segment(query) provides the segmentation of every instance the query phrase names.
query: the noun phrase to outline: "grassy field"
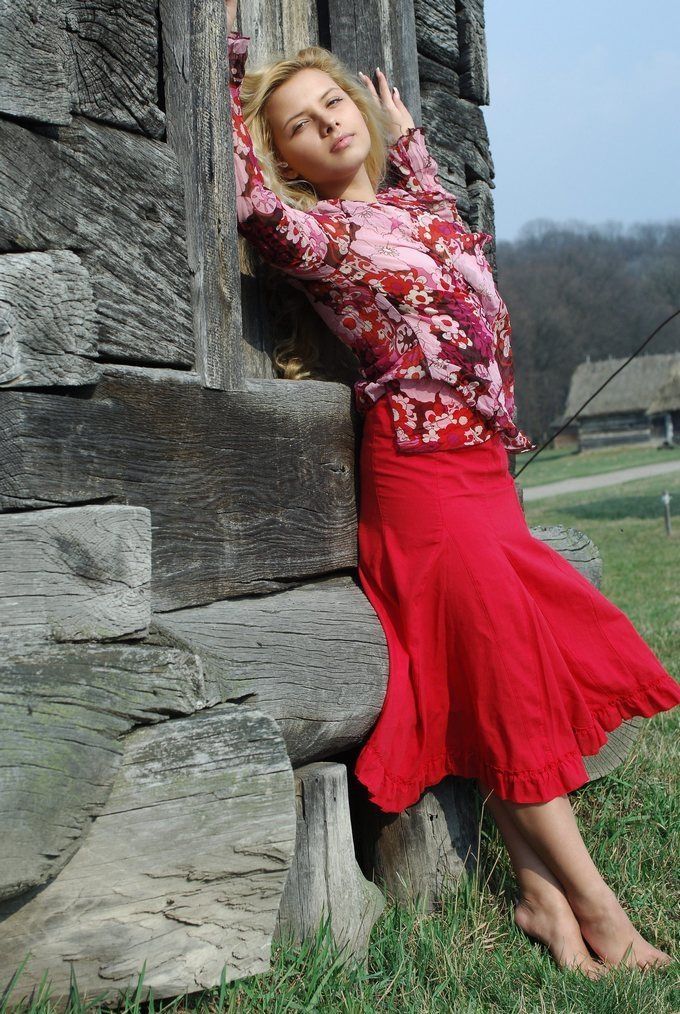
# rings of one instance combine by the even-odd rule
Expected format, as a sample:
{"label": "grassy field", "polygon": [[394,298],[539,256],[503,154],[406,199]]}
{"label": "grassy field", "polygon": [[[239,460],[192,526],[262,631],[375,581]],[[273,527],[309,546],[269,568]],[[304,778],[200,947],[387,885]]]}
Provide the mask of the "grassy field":
{"label": "grassy field", "polygon": [[638,445],[590,450],[578,452],[566,449],[555,449],[550,446],[541,451],[534,460],[530,462],[533,452],[516,455],[516,471],[523,469],[519,481],[526,487],[565,479],[598,474],[641,465],[653,464],[670,461],[680,461],[680,444],[671,448],[660,448]]}
{"label": "grassy field", "polygon": [[[666,657],[667,668],[680,660],[680,472],[627,482],[619,486],[609,487],[526,503],[525,514],[529,526],[558,524],[579,529],[588,535],[599,549],[603,560],[603,581],[601,591],[626,612],[659,656],[663,648],[671,655]],[[670,494],[672,536],[666,535],[661,494],[666,489]]]}
{"label": "grassy field", "polygon": [[[491,1014],[497,1012],[585,1012],[589,1014],[663,1014],[680,1011],[679,962],[662,971],[615,970],[596,983],[574,972],[559,971],[545,948],[514,927],[511,904],[516,887],[502,839],[489,814],[479,811],[480,862],[474,876],[451,885],[440,911],[428,916],[389,902],[373,929],[367,968],[344,967],[324,933],[301,949],[275,944],[270,972],[205,993],[141,1007],[146,1010],[281,1012],[439,1014]],[[628,760],[608,776],[570,794],[577,820],[596,864],[641,932],[660,948],[676,954],[678,898],[678,839],[680,835],[680,800],[677,783],[677,745],[680,726],[680,708],[649,718]],[[585,531],[601,550],[604,561],[603,592],[625,611],[677,680],[680,675],[680,474],[527,505],[528,525],[559,523]],[[673,536],[666,536],[658,498],[663,487],[672,491],[676,520]],[[117,1009],[138,1011],[140,1004],[130,995]],[[35,999],[32,1010],[49,1010],[51,1003]],[[76,997],[70,1010],[85,1010]]]}

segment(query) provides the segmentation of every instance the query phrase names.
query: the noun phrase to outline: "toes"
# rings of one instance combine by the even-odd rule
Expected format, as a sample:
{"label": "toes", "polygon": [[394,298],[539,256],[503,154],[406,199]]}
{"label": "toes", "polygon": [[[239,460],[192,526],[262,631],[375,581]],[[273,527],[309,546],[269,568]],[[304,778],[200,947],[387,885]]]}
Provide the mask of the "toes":
{"label": "toes", "polygon": [[644,970],[648,969],[657,970],[672,964],[672,957],[664,952],[657,952],[654,956],[645,961],[640,961],[639,966]]}
{"label": "toes", "polygon": [[594,981],[601,978],[607,974],[607,970],[605,966],[591,962],[587,965],[581,966],[579,970],[583,972],[588,978]]}

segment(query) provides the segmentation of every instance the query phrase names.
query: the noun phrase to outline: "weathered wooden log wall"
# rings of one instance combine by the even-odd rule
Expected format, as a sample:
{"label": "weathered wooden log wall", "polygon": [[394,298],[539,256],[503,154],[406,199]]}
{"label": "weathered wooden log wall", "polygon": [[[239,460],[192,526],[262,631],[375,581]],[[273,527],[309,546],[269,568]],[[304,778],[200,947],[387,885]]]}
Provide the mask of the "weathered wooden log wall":
{"label": "weathered wooden log wall", "polygon": [[[54,996],[67,994],[72,970],[85,993],[134,987],[146,961],[143,995],[172,996],[265,971],[278,932],[304,937],[329,910],[337,942],[364,960],[372,926],[387,894],[434,903],[448,875],[464,875],[476,837],[474,793],[450,777],[403,815],[386,817],[367,804],[345,761],[374,725],[385,695],[388,658],[382,630],[356,579],[356,456],[359,427],[348,383],[275,380],[271,366],[272,335],[256,279],[241,279],[238,268],[223,0],[147,0],[123,7],[110,0],[19,0],[3,7],[0,51],[0,706],[2,717],[0,911],[0,982],[22,969],[11,998],[18,1003],[47,973]],[[239,28],[252,37],[251,61],[316,41],[333,49],[356,70],[381,66],[400,87],[471,227],[493,232],[492,165],[481,107],[488,99],[482,0],[394,2],[324,0],[244,5]],[[537,532],[598,582],[598,552],[582,534],[557,528]],[[588,758],[594,778],[619,762],[631,725],[596,758]]]}

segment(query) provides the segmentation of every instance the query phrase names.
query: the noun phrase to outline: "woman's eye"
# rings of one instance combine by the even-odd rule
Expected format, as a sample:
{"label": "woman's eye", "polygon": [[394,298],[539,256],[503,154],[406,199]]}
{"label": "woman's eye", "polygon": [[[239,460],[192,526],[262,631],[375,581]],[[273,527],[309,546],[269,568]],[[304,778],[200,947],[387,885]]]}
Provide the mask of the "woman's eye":
{"label": "woman's eye", "polygon": [[[330,100],[327,104],[329,106],[336,102],[342,101],[343,96],[339,96]],[[295,134],[300,126],[301,126],[307,121],[301,121],[293,128],[292,134]]]}

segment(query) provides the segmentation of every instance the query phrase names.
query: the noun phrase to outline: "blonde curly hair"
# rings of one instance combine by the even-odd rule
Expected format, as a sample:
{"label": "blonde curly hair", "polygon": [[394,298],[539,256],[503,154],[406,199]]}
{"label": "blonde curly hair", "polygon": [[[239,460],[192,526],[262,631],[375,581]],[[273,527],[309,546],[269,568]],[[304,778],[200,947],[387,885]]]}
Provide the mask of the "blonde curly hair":
{"label": "blonde curly hair", "polygon": [[[359,109],[367,125],[371,143],[365,162],[366,172],[376,192],[384,181],[388,165],[387,150],[394,124],[386,110],[376,102],[357,76],[333,53],[319,45],[301,48],[293,57],[273,59],[244,74],[240,87],[240,95],[243,118],[252,139],[254,151],[260,165],[265,185],[287,205],[305,211],[315,206],[319,198],[312,183],[304,179],[288,180],[278,173],[279,157],[265,107],[273,91],[301,69],[314,68],[327,73],[349,96]],[[328,379],[329,373],[335,380],[340,372],[350,382],[358,362],[348,348],[337,349],[338,342],[301,291],[288,284],[280,271],[266,264],[246,238],[238,235],[239,268],[244,275],[255,276],[259,270],[263,271],[277,331],[283,335],[274,346],[272,360],[277,375],[285,379]],[[329,334],[335,342],[328,342]]]}

